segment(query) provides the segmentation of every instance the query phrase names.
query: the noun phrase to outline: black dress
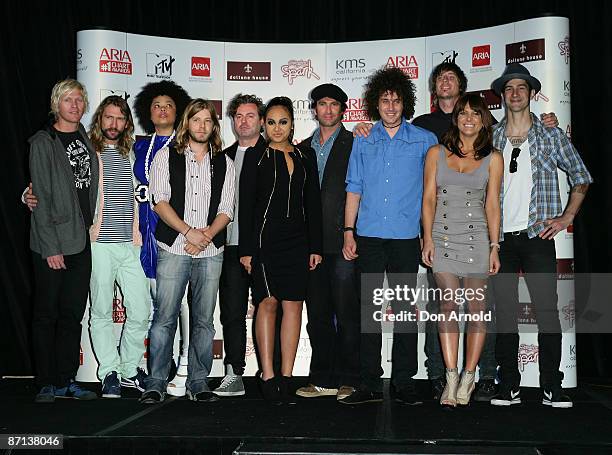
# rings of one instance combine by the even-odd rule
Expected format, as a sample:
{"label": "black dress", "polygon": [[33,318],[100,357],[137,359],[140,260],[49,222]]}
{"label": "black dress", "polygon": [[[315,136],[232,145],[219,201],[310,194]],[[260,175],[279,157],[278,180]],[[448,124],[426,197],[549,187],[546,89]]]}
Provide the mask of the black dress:
{"label": "black dress", "polygon": [[239,234],[239,257],[252,256],[253,302],[258,303],[265,298],[272,296],[279,300],[301,301],[305,298],[310,254],[322,254],[322,226],[320,192],[316,163],[296,147],[290,155],[294,164],[293,174],[289,175],[284,152],[267,147],[263,150],[250,150],[245,156],[240,177]]}

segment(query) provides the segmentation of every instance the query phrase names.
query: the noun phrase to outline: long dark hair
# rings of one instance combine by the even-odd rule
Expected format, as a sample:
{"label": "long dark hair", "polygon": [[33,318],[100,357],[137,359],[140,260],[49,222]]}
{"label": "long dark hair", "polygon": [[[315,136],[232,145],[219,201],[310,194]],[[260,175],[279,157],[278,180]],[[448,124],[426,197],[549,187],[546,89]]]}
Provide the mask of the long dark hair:
{"label": "long dark hair", "polygon": [[[280,96],[270,99],[264,109],[264,122],[267,118],[268,113],[272,107],[279,106],[284,107],[288,111],[292,126],[288,140],[292,143],[294,131],[295,122],[294,117],[294,111],[293,104],[290,98],[283,96]],[[269,138],[267,140],[269,143]]]}
{"label": "long dark hair", "polygon": [[470,93],[460,97],[456,103],[452,113],[452,124],[451,129],[442,137],[442,144],[452,153],[460,157],[465,157],[461,150],[462,142],[460,138],[460,132],[458,127],[457,120],[459,113],[463,111],[467,105],[480,114],[483,126],[478,135],[474,143],[474,156],[476,160],[480,160],[490,154],[493,150],[492,141],[492,128],[493,118],[483,99],[479,95]]}

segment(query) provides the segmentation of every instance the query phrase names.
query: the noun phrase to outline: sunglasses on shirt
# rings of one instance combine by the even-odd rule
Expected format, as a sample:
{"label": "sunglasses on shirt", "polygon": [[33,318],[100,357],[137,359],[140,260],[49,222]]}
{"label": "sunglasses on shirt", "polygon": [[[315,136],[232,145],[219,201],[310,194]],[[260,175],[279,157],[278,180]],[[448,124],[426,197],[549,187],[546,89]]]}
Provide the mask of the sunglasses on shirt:
{"label": "sunglasses on shirt", "polygon": [[519,157],[521,150],[520,148],[513,148],[512,152],[511,153],[511,157],[509,167],[509,173],[513,173],[517,172],[518,166],[517,158]]}

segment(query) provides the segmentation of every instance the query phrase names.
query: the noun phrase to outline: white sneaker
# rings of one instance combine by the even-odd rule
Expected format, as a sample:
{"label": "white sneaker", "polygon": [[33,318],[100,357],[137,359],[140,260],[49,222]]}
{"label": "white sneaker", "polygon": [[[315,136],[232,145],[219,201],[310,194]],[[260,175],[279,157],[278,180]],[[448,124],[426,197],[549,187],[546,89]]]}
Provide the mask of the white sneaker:
{"label": "white sneaker", "polygon": [[167,389],[167,394],[178,397],[182,397],[186,395],[187,366],[187,359],[183,357],[180,357],[179,362],[179,367],[177,368],[177,372],[173,380],[168,384]]}

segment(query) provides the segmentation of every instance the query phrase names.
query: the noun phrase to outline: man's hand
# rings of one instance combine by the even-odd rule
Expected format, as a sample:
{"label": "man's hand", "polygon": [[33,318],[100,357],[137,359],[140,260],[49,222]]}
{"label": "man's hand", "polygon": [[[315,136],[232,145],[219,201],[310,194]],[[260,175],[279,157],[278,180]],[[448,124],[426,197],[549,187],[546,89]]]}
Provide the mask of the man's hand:
{"label": "man's hand", "polygon": [[37,197],[33,194],[32,187],[32,183],[30,182],[28,187],[25,193],[24,194],[24,199],[25,203],[30,210],[31,212],[37,205],[38,201]]}
{"label": "man's hand", "polygon": [[309,258],[309,270],[314,270],[322,261],[322,256],[321,256],[317,254],[311,254]]}
{"label": "man's hand", "polygon": [[210,242],[210,238],[206,235],[199,229],[192,228],[186,233],[185,237],[188,242],[203,250],[207,247]]}
{"label": "man's hand", "polygon": [[190,255],[195,256],[199,254],[202,250],[195,245],[189,242],[187,242],[184,248],[184,251],[188,253]]}
{"label": "man's hand", "polygon": [[207,240],[209,244],[212,243],[213,236],[211,234],[210,230],[210,226],[205,226],[207,227],[196,229],[201,232]]}
{"label": "man's hand", "polygon": [[61,254],[57,255],[55,255],[47,257],[47,262],[49,267],[54,270],[66,269],[66,267],[64,261],[64,256]]}
{"label": "man's hand", "polygon": [[247,272],[249,274],[251,274],[252,267],[251,266],[252,256],[245,256],[240,258],[240,262]]}
{"label": "man's hand", "polygon": [[550,112],[552,113],[545,113],[541,114],[541,120],[545,127],[548,128],[556,128],[559,124],[558,118],[554,112]]}
{"label": "man's hand", "polygon": [[352,232],[348,231],[344,233],[344,243],[342,251],[344,258],[348,261],[354,260],[358,257],[357,250],[357,245]]}
{"label": "man's hand", "polygon": [[354,128],[353,131],[353,136],[355,137],[359,136],[360,137],[368,137],[371,129],[372,129],[373,125],[372,123],[359,122]]}
{"label": "man's hand", "polygon": [[565,230],[571,223],[574,220],[564,215],[559,217],[550,219],[543,222],[546,226],[545,230],[540,233],[539,238],[553,240],[556,235],[561,231]]}

